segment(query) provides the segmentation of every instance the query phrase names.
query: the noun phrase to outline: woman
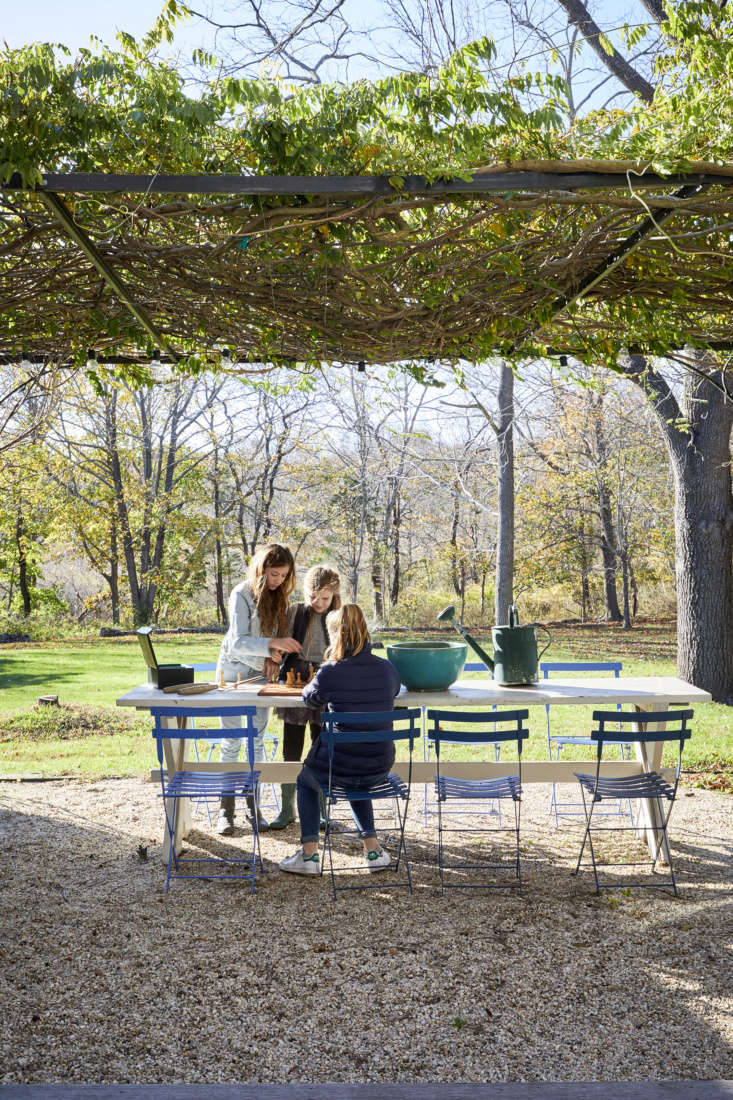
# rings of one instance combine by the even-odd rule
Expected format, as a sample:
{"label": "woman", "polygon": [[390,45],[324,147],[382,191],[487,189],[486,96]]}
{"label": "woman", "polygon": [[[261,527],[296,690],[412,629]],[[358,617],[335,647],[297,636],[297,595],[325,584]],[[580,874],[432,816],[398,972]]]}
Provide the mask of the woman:
{"label": "woman", "polygon": [[[289,548],[278,544],[269,544],[257,551],[251,560],[246,579],[233,589],[229,602],[229,629],[222,642],[216,673],[217,679],[235,682],[240,678],[247,679],[261,672],[269,660],[279,661],[283,653],[300,653],[301,645],[293,638],[287,637],[288,613],[288,598],[295,585],[295,561]],[[221,798],[217,827],[219,835],[230,835],[234,830],[235,803],[233,795]],[[254,744],[255,761],[264,760],[263,734],[269,718],[270,707],[257,708],[254,719],[257,733]],[[220,759],[228,764],[238,759],[242,741],[240,737],[222,738]],[[259,830],[269,827],[250,797],[247,801],[251,821],[256,817]],[[241,728],[240,718],[223,716],[220,720],[221,727],[226,730]]]}
{"label": "woman", "polygon": [[[299,673],[305,683],[322,662],[329,643],[325,620],[329,612],[340,607],[340,578],[337,571],[325,565],[311,567],[303,579],[305,602],[291,606],[289,614],[289,635],[302,644],[301,654],[288,654],[282,664],[279,679],[284,682],[290,672]],[[283,719],[283,760],[288,761],[300,761],[303,753],[306,724],[310,727],[311,744],[320,732],[320,708],[290,707],[276,709],[277,715]],[[281,786],[281,809],[279,815],[268,827],[272,830],[284,829],[295,820],[295,783],[288,783]]]}
{"label": "woman", "polygon": [[[326,661],[302,692],[303,701],[310,706],[328,706],[329,712],[390,712],[400,688],[400,679],[394,667],[387,661],[372,655],[367,626],[360,608],[350,603],[328,614],[327,625],[331,644],[325,654]],[[319,875],[318,835],[319,831],[319,796],[322,784],[329,781],[329,751],[320,735],[312,746],[297,781],[297,798],[302,848],[279,864],[283,871],[303,875]],[[366,787],[385,779],[394,761],[395,751],[393,742],[365,742],[353,744],[335,744],[333,750],[332,773],[335,780],[351,787]],[[379,871],[390,865],[390,856],[380,848],[375,832],[372,801],[364,800],[350,803],[359,828],[367,867],[371,871]]]}

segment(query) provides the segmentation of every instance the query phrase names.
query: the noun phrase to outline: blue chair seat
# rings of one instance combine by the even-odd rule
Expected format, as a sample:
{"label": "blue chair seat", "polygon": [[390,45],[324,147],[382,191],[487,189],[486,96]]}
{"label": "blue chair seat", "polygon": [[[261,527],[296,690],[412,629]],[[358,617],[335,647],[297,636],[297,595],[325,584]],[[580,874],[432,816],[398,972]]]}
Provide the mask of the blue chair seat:
{"label": "blue chair seat", "polygon": [[515,775],[486,780],[471,780],[435,775],[435,788],[437,799],[444,802],[447,798],[469,799],[511,799],[518,802],[521,797],[521,788],[519,776]]}
{"label": "blue chair seat", "polygon": [[674,788],[657,773],[653,772],[629,777],[606,777],[587,774],[575,773],[585,791],[597,801],[607,798],[663,798],[671,801],[674,797]]}
{"label": "blue chair seat", "polygon": [[[406,800],[408,795],[408,786],[397,774],[390,774],[382,781],[367,788],[362,787],[352,789],[334,780],[330,789],[330,800],[334,804],[340,801],[350,801],[371,800],[397,797]],[[329,795],[329,788],[326,782],[322,787],[325,795]]]}
{"label": "blue chair seat", "polygon": [[261,772],[248,770],[240,772],[214,773],[210,772],[181,771],[174,774],[163,787],[162,797],[203,797],[248,796],[254,794]]}

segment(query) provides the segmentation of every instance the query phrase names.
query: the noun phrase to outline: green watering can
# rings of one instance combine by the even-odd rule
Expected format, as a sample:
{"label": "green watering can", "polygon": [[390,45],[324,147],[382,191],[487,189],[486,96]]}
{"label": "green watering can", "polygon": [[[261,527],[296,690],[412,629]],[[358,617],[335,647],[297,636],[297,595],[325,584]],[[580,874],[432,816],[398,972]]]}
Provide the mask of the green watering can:
{"label": "green watering can", "polygon": [[[552,637],[547,627],[541,624],[519,626],[518,610],[514,604],[509,607],[509,625],[500,625],[492,627],[492,638],[494,655],[493,660],[455,619],[455,606],[449,605],[437,617],[439,622],[450,622],[493,674],[496,681],[503,686],[520,686],[538,682],[538,668],[539,660],[551,643]],[[545,630],[548,640],[538,655],[536,629]]]}

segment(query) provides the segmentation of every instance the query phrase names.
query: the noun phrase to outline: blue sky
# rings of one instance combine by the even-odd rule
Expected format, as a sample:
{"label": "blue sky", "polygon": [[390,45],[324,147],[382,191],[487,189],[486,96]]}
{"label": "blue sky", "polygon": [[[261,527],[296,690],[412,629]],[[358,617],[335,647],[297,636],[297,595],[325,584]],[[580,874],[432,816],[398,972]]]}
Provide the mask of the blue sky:
{"label": "blue sky", "polygon": [[36,40],[60,42],[74,48],[88,45],[90,35],[95,35],[112,44],[117,30],[126,30],[139,38],[152,25],[162,6],[162,0],[126,0],[123,4],[113,3],[108,0],[69,0],[65,3],[55,0],[35,0],[21,4],[16,0],[0,0],[0,38],[15,48]]}

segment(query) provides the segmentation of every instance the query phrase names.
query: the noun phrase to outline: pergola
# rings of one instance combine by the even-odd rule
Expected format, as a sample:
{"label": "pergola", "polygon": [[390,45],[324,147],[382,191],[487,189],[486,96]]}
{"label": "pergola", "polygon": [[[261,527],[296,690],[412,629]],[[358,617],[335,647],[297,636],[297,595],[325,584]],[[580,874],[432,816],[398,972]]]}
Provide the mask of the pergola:
{"label": "pergola", "polygon": [[49,174],[31,191],[16,177],[0,189],[0,300],[6,323],[0,332],[0,356],[77,363],[92,354],[101,361],[148,363],[153,347],[174,362],[192,355],[219,362],[225,350],[232,363],[363,362],[476,359],[495,352],[514,355],[550,348],[581,356],[609,357],[626,342],[631,317],[643,332],[645,350],[660,352],[690,342],[721,348],[731,344],[730,310],[733,299],[733,166],[694,164],[687,173],[670,179],[629,161],[531,162],[485,167],[466,179],[429,181],[417,175],[397,180],[381,176],[293,176]]}

